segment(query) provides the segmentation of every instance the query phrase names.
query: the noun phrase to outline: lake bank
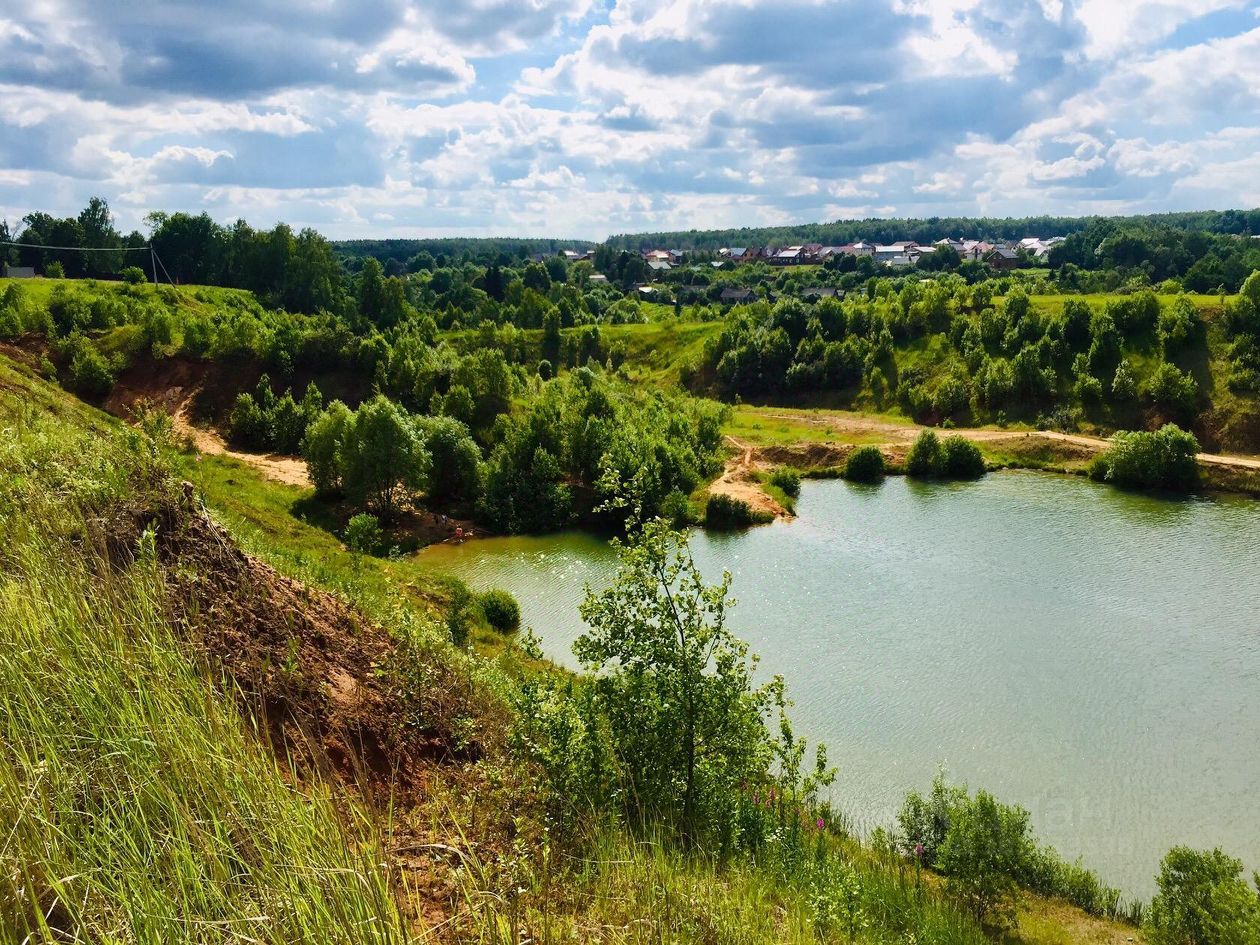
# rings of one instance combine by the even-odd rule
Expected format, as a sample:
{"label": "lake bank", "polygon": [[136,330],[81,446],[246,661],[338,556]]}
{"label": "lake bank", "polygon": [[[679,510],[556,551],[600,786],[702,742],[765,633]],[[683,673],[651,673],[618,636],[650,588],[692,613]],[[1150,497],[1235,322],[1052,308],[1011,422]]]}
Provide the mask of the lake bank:
{"label": "lake bank", "polygon": [[[1260,611],[1260,552],[1254,539],[1260,506],[1232,499],[1163,500],[1075,480],[1014,471],[966,484],[925,484],[898,478],[872,488],[837,482],[806,482],[795,520],[736,534],[695,533],[696,560],[711,578],[725,568],[734,574],[733,626],[763,657],[763,670],[786,676],[802,732],[828,742],[842,773],[835,797],[861,827],[887,823],[907,788],[925,786],[941,762],[957,777],[1029,807],[1041,836],[1135,894],[1147,895],[1158,858],[1174,843],[1260,850],[1260,825],[1245,820],[1250,787],[1260,775],[1260,760],[1252,748],[1260,714],[1251,696],[1260,666],[1260,637],[1250,616]],[[502,586],[518,594],[526,623],[539,631],[546,654],[572,667],[569,646],[583,628],[576,612],[584,581],[599,587],[616,569],[611,549],[594,536],[569,533],[539,538],[498,538],[426,550],[420,561],[461,576],[475,587]]]}

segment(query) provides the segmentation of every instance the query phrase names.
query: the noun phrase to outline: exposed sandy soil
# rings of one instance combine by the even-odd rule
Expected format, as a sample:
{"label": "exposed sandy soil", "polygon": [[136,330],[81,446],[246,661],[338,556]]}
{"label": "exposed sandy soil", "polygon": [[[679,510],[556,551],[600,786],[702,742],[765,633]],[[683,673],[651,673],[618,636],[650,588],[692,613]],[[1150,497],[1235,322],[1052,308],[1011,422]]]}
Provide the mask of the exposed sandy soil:
{"label": "exposed sandy soil", "polygon": [[215,431],[194,426],[188,419],[188,404],[186,400],[175,411],[172,416],[174,428],[177,435],[187,437],[200,453],[212,455],[224,455],[249,465],[273,481],[308,489],[312,485],[306,462],[299,457],[276,454],[254,454],[230,449],[220,435]]}
{"label": "exposed sandy soil", "polygon": [[755,512],[763,512],[777,517],[790,518],[790,513],[764,491],[756,476],[757,471],[768,467],[757,459],[757,449],[729,435],[725,438],[737,452],[726,463],[722,475],[709,486],[709,494],[724,495],[745,502]]}
{"label": "exposed sandy soil", "polygon": [[176,435],[187,438],[202,454],[228,456],[252,467],[273,481],[304,488],[312,486],[305,461],[298,457],[275,454],[254,454],[231,449],[217,431],[192,423],[193,405],[203,389],[207,366],[189,359],[175,358],[163,361],[157,369],[147,366],[125,372],[105,402],[105,409],[120,417],[129,417],[137,406],[147,404],[161,408],[171,415]]}

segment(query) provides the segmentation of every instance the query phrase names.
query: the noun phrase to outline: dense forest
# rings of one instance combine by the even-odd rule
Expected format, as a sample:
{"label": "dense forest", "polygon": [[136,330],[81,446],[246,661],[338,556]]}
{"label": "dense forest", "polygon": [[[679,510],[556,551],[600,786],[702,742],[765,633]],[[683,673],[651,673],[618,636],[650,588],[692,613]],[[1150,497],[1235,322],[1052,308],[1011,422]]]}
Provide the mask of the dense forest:
{"label": "dense forest", "polygon": [[504,260],[521,261],[539,255],[553,256],[565,250],[586,251],[597,245],[591,241],[544,238],[483,238],[439,238],[371,240],[367,239],[335,241],[333,245],[337,253],[349,260],[361,260],[370,256],[377,259],[388,271],[390,261],[408,262],[418,257],[436,260],[465,261],[488,263]]}

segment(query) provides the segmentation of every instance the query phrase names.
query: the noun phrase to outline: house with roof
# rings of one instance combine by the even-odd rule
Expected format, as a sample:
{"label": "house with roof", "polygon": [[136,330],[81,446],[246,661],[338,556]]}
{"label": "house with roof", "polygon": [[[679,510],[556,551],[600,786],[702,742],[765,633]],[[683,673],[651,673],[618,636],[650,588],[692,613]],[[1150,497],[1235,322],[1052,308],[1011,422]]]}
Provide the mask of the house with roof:
{"label": "house with roof", "polygon": [[780,250],[770,257],[770,263],[777,266],[798,265],[805,261],[803,253],[804,246],[791,246]]}
{"label": "house with roof", "polygon": [[844,299],[844,294],[842,291],[832,287],[810,287],[802,290],[800,294],[803,300],[816,302],[824,298],[831,298]]}
{"label": "house with roof", "polygon": [[986,254],[990,252],[995,248],[993,244],[984,241],[974,240],[964,240],[963,243],[964,248],[960,254],[964,261],[979,261],[983,260]]}
{"label": "house with roof", "polygon": [[658,278],[674,269],[669,261],[651,260],[646,264],[651,273],[653,278]]}
{"label": "house with roof", "polygon": [[719,301],[725,305],[748,304],[757,301],[757,296],[754,290],[747,288],[726,287],[722,291],[719,297]]}
{"label": "house with roof", "polygon": [[995,269],[1008,270],[1017,268],[1020,263],[1020,256],[1015,250],[1005,246],[996,246],[983,256],[984,261]]}

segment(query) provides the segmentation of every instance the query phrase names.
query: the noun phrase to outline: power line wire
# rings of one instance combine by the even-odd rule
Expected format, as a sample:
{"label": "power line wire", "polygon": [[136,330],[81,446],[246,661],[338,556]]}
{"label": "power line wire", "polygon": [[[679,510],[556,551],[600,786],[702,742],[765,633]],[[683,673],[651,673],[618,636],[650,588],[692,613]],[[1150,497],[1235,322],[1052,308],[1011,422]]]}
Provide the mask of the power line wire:
{"label": "power line wire", "polygon": [[83,252],[121,252],[148,251],[153,248],[148,244],[140,247],[87,247],[55,246],[8,241],[0,241],[0,245],[39,250],[49,250]]}
{"label": "power line wire", "polygon": [[0,246],[7,246],[27,249],[78,252],[131,252],[144,251],[150,254],[153,271],[153,282],[157,285],[157,267],[160,266],[169,283],[174,287],[175,284],[159,255],[151,244],[147,244],[137,247],[78,247],[56,246],[9,241],[0,241]]}

